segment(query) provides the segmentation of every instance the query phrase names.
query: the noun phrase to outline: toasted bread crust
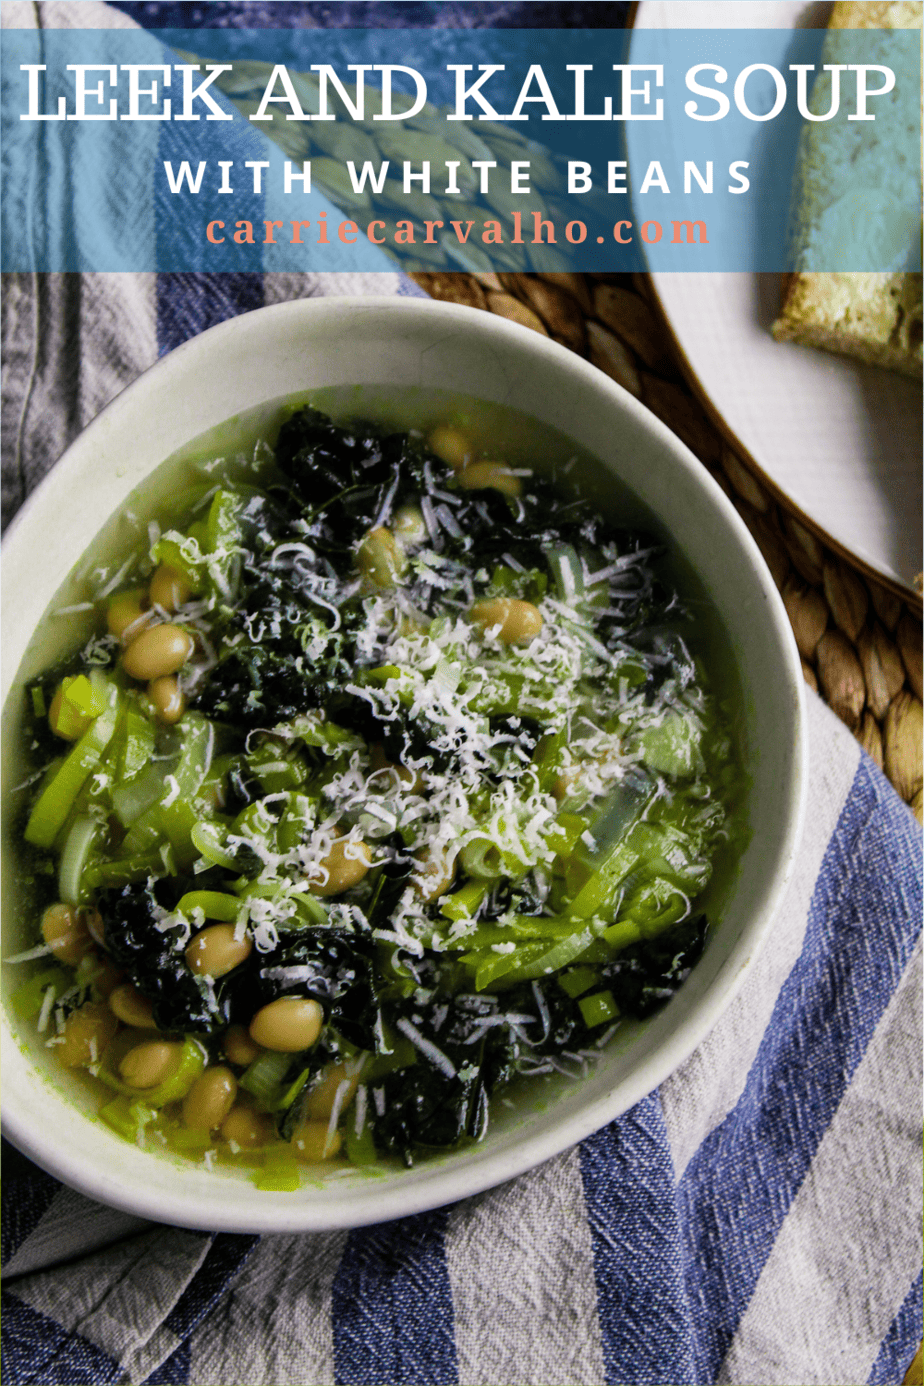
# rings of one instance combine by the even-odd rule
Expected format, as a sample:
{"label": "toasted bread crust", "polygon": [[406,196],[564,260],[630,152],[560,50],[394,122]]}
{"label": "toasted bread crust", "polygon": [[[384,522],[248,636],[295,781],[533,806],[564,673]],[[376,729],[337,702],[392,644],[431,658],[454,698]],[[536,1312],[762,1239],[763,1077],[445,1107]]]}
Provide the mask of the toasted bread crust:
{"label": "toasted bread crust", "polygon": [[910,29],[922,27],[922,0],[836,0],[828,24],[828,29]]}
{"label": "toasted bread crust", "polygon": [[922,370],[922,279],[920,274],[827,273],[792,275],[781,314],[771,330],[778,341],[793,341],[854,357],[864,362],[920,377]]}

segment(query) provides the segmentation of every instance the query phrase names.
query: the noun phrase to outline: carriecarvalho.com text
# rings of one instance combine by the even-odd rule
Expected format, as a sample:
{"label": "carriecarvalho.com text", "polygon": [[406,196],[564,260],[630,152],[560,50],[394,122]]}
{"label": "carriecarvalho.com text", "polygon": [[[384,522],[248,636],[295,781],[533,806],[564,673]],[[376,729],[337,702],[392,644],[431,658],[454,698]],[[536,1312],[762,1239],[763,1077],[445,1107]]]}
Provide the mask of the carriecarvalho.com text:
{"label": "carriecarvalho.com text", "polygon": [[[228,221],[214,218],[205,223],[205,240],[212,244],[332,244],[332,234],[341,244],[354,245],[363,235],[374,245],[412,246],[416,244],[439,245],[448,237],[461,246],[477,240],[486,245],[556,245],[563,241],[571,245],[582,245],[588,238],[588,224],[576,218],[561,224],[537,212],[530,214],[513,212],[507,235],[499,217],[487,217],[480,225],[472,220],[425,220],[420,223],[402,217],[393,222],[373,216],[362,229],[357,221],[345,219],[329,227],[327,213],[321,212],[313,221],[273,219]],[[637,239],[650,246],[663,240],[676,245],[708,244],[707,224],[702,220],[677,219],[636,221],[621,219],[612,224],[610,235],[617,244],[628,245]],[[607,235],[595,232],[594,239],[602,246]]]}

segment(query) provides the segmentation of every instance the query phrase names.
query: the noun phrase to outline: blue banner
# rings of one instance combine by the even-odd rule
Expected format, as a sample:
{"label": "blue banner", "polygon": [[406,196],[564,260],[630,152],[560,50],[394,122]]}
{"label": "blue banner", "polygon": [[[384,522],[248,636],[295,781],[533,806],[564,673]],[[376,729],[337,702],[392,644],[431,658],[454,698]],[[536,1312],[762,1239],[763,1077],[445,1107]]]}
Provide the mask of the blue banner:
{"label": "blue banner", "polygon": [[214,271],[412,269],[630,271],[894,270],[920,267],[920,38],[915,31],[721,30],[244,30],[2,31],[3,270],[38,271]]}

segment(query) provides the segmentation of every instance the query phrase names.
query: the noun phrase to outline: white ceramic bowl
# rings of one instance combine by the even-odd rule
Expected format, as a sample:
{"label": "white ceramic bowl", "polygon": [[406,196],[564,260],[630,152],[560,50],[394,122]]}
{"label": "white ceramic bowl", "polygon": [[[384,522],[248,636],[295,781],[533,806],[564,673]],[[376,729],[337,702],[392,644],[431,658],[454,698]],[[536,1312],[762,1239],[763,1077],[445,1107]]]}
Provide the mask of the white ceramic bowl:
{"label": "white ceramic bowl", "polygon": [[[16,740],[24,680],[42,666],[59,637],[42,616],[103,523],[161,462],[201,433],[256,405],[308,389],[345,385],[446,388],[517,409],[562,431],[620,476],[659,518],[698,574],[727,632],[739,668],[748,770],[751,840],[742,855],[730,899],[695,971],[666,1008],[645,1023],[624,1027],[588,1079],[546,1080],[540,1094],[497,1107],[487,1139],[477,1146],[372,1179],[357,1170],[307,1184],[297,1193],[261,1192],[239,1171],[213,1172],[129,1145],[87,1115],[96,1109],[92,1097],[54,1068],[39,1038],[3,1013],[5,1131],[35,1162],[92,1198],[169,1224],[250,1232],[313,1230],[367,1224],[439,1206],[505,1181],[572,1145],[633,1105],[668,1076],[707,1034],[741,985],[780,901],[798,841],[805,775],[805,735],[798,659],[783,607],[758,550],[735,511],[698,461],[651,413],[597,370],[553,342],[490,314],[427,301],[376,298],[303,301],[272,307],[223,323],[172,352],[118,397],[80,436],[26,505],[9,533],[3,557],[3,722],[6,804],[16,771]],[[16,906],[13,871],[5,874],[3,955],[35,941]]]}

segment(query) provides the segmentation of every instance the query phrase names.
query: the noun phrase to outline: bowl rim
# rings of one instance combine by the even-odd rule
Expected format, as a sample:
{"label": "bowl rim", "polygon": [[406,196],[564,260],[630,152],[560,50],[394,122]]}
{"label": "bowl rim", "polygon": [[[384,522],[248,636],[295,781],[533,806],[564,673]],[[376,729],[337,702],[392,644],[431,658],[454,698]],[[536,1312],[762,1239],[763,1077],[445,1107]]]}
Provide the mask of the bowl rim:
{"label": "bowl rim", "polygon": [[[359,312],[440,319],[457,328],[468,328],[545,358],[605,396],[653,437],[657,445],[703,489],[750,566],[765,598],[763,614],[776,647],[780,679],[786,680],[794,741],[789,776],[779,806],[784,818],[772,873],[709,989],[669,1037],[611,1089],[551,1129],[523,1135],[514,1147],[486,1153],[480,1146],[416,1166],[413,1181],[326,1181],[323,1201],[300,1200],[297,1194],[265,1192],[241,1183],[248,1199],[238,1207],[221,1195],[233,1185],[206,1175],[218,1196],[202,1211],[202,1191],[182,1188],[170,1195],[158,1190],[156,1206],[141,1181],[91,1167],[73,1167],[51,1128],[34,1125],[7,1103],[4,1133],[19,1150],[61,1181],[96,1201],[160,1222],[205,1230],[265,1233],[330,1230],[371,1224],[432,1209],[506,1182],[573,1146],[630,1108],[660,1084],[698,1047],[740,991],[768,934],[793,870],[806,806],[808,742],[804,688],[799,657],[783,603],[757,545],[734,506],[705,467],[659,418],[597,368],[554,341],[483,310],[426,299],[375,295],[302,299],[271,305],[225,321],[192,338],[153,364],[105,406],[74,440],[27,499],[7,529],[1,562],[4,575],[16,570],[62,479],[86,471],[96,436],[126,407],[169,384],[171,373],[186,371],[197,356],[211,353],[228,335],[261,330],[264,323],[304,317],[306,329],[333,313],[347,322]],[[3,661],[4,708],[24,652],[22,645]],[[0,1023],[8,1053],[19,1049],[4,1007],[0,1007]],[[4,581],[3,604],[15,599]],[[81,1116],[62,1094],[59,1101]],[[363,1186],[371,1191],[372,1199],[360,1196]]]}

